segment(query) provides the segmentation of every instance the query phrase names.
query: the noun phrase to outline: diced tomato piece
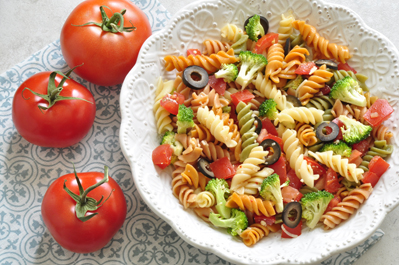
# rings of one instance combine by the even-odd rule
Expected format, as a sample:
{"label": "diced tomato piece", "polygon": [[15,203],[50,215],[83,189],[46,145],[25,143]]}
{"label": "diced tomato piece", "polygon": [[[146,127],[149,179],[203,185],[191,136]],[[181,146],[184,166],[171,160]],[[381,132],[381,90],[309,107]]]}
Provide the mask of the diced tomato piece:
{"label": "diced tomato piece", "polygon": [[187,56],[192,55],[196,56],[197,55],[201,55],[201,53],[199,49],[188,49],[187,52]]}
{"label": "diced tomato piece", "polygon": [[302,220],[301,220],[298,225],[298,226],[294,228],[290,228],[288,227],[284,224],[282,225],[282,229],[281,238],[294,238],[284,232],[286,231],[291,234],[298,236],[302,235],[301,234],[302,224]]}
{"label": "diced tomato piece", "polygon": [[254,215],[254,219],[255,223],[263,224],[262,223],[262,221],[266,223],[266,225],[272,225],[274,224],[276,220],[275,216],[265,217],[267,216],[262,215],[258,216],[260,215]]}
{"label": "diced tomato piece", "polygon": [[262,121],[262,128],[265,128],[269,134],[271,134],[275,136],[279,136],[278,135],[276,128],[273,124],[270,119],[266,118],[263,118]]}
{"label": "diced tomato piece", "polygon": [[327,171],[326,176],[325,190],[328,192],[335,194],[340,188],[340,184],[338,178],[338,174],[331,168],[330,167]]}
{"label": "diced tomato piece", "polygon": [[313,174],[319,174],[320,176],[326,173],[327,170],[320,164],[313,159],[307,156],[304,156],[304,158],[307,162],[312,168],[313,170]]}
{"label": "diced tomato piece", "polygon": [[231,98],[234,105],[237,106],[240,101],[245,102],[243,103],[247,103],[249,102],[255,97],[251,92],[247,90],[242,90],[244,91],[241,91],[231,94]]}
{"label": "diced tomato piece", "polygon": [[287,176],[290,181],[289,186],[290,186],[298,190],[302,187],[303,184],[297,176],[294,169],[292,169],[288,172]]}
{"label": "diced tomato piece", "polygon": [[331,87],[329,85],[325,84],[325,86],[319,91],[321,91],[323,95],[328,95],[330,93],[331,89]]}
{"label": "diced tomato piece", "polygon": [[362,153],[359,150],[353,149],[351,153],[351,155],[348,160],[349,164],[350,163],[356,164],[357,167],[361,164],[362,160],[361,155],[362,157]]}
{"label": "diced tomato piece", "polygon": [[[294,201],[298,201],[302,198],[303,195],[296,189],[290,186],[286,186],[281,189],[282,197],[283,197],[283,201],[284,203],[288,203]],[[298,199],[299,197],[299,200]]]}
{"label": "diced tomato piece", "polygon": [[267,167],[274,169],[274,173],[278,174],[280,179],[280,183],[282,184],[287,181],[286,167],[285,158],[284,156],[280,156],[279,160],[275,163]]}
{"label": "diced tomato piece", "polygon": [[313,62],[307,62],[300,64],[296,70],[295,71],[296,74],[303,75],[309,75],[309,74],[313,67],[316,67],[316,64]]}
{"label": "diced tomato piece", "polygon": [[185,98],[184,97],[182,94],[175,92],[173,95],[169,94],[166,95],[161,99],[160,104],[162,107],[170,113],[174,115],[177,115],[178,113],[179,105],[184,103]]}
{"label": "diced tomato piece", "polygon": [[342,64],[344,63],[339,63],[338,66],[338,70],[352,71],[355,75],[357,72],[355,69],[348,65],[348,63]]}
{"label": "diced tomato piece", "polygon": [[209,165],[210,168],[214,174],[216,178],[228,179],[233,177],[234,176],[236,171],[234,167],[231,163],[229,159],[226,156],[215,161]]}
{"label": "diced tomato piece", "polygon": [[368,171],[367,172],[363,174],[363,177],[362,182],[365,183],[369,183],[373,186],[371,187],[375,187],[375,186],[379,180],[380,179],[374,172]]}
{"label": "diced tomato piece", "polygon": [[337,204],[341,202],[341,199],[337,194],[329,203],[324,213],[326,213],[330,211],[335,207],[337,206]]}
{"label": "diced tomato piece", "polygon": [[[352,154],[353,154],[354,150],[360,152],[360,156],[364,156],[369,149],[370,145],[370,143],[369,139],[365,139],[361,141],[352,145]],[[356,156],[358,153],[356,152]],[[351,155],[352,158],[353,155]],[[355,156],[354,158],[356,158]]]}
{"label": "diced tomato piece", "polygon": [[256,44],[252,51],[254,53],[261,54],[271,46],[276,43],[277,43],[279,38],[279,34],[275,33],[268,33],[259,39]]}
{"label": "diced tomato piece", "polygon": [[390,105],[387,100],[383,99],[377,99],[373,104],[363,116],[363,117],[372,127],[376,127],[380,125],[383,122],[388,119],[394,110],[393,109]]}
{"label": "diced tomato piece", "polygon": [[389,166],[389,164],[383,159],[379,156],[374,156],[371,160],[368,167],[369,167],[369,171],[374,172],[379,178],[388,170]]}
{"label": "diced tomato piece", "polygon": [[318,179],[314,182],[314,187],[319,190],[323,190],[325,189],[326,181],[326,173],[321,175],[320,175]]}
{"label": "diced tomato piece", "polygon": [[173,150],[169,144],[163,144],[154,149],[152,153],[152,159],[154,164],[158,166],[162,169],[166,168],[169,164],[170,165],[173,152]]}
{"label": "diced tomato piece", "polygon": [[225,92],[227,85],[223,78],[217,78],[213,75],[210,75],[209,78],[208,84],[209,84],[211,88],[215,89],[216,93],[223,96]]}
{"label": "diced tomato piece", "polygon": [[261,139],[260,138],[260,142],[261,142],[267,139],[271,139],[277,142],[279,145],[282,151],[283,149],[283,142],[281,138],[277,136],[273,135],[269,133],[267,134]]}

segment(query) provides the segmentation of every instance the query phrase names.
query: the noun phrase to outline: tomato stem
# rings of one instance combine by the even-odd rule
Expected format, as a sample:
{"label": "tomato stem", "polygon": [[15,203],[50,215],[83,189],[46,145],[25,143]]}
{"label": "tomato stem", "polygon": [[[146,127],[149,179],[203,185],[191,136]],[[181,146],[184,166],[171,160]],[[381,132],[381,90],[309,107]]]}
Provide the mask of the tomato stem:
{"label": "tomato stem", "polygon": [[75,210],[77,216],[81,221],[85,222],[93,217],[99,213],[94,213],[86,216],[87,211],[95,211],[105,203],[110,197],[115,189],[113,189],[108,196],[103,202],[104,196],[102,196],[98,203],[95,199],[88,196],[88,193],[103,184],[109,181],[108,172],[108,167],[104,165],[104,178],[99,182],[91,186],[84,190],[78,177],[75,167],[73,165],[75,177],[79,188],[79,195],[75,194],[66,187],[66,181],[65,179],[63,188],[76,202]]}
{"label": "tomato stem", "polygon": [[[68,97],[60,96],[60,94],[63,89],[63,85],[68,78],[69,80],[69,76],[73,71],[77,67],[82,65],[78,65],[71,69],[65,74],[59,71],[55,71],[50,74],[47,91],[47,95],[41,94],[34,91],[29,88],[25,87],[22,91],[22,97],[26,100],[30,99],[29,98],[25,98],[23,94],[25,90],[28,90],[33,94],[39,97],[40,97],[48,102],[48,106],[46,107],[38,104],[38,108],[43,112],[42,110],[46,110],[50,108],[57,102],[63,100],[82,100],[92,104],[94,103],[85,99],[76,97]],[[56,87],[55,80],[57,74],[58,74],[64,77],[63,78],[60,83]]]}
{"label": "tomato stem", "polygon": [[79,27],[90,25],[94,25],[100,27],[104,31],[114,33],[131,32],[135,30],[136,30],[136,28],[132,23],[130,20],[131,27],[124,27],[124,20],[123,16],[126,12],[126,9],[124,9],[119,12],[117,12],[113,13],[112,17],[110,19],[107,15],[104,9],[105,8],[106,8],[112,11],[110,8],[104,5],[105,6],[100,6],[100,10],[102,18],[102,22],[101,23],[95,22],[88,22],[81,25],[71,25]]}

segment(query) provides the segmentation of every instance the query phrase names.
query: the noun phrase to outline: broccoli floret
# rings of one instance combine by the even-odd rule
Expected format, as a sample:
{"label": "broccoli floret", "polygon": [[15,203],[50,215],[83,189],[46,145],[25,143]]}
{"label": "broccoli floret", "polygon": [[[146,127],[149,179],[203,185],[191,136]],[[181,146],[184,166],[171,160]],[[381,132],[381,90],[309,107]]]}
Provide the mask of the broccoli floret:
{"label": "broccoli floret", "polygon": [[343,136],[343,140],[350,145],[357,143],[367,138],[372,130],[372,127],[367,125],[362,124],[362,123],[355,120],[347,117],[343,115],[340,115],[339,118],[344,124],[346,129],[343,128],[345,127],[341,127],[341,129]]}
{"label": "broccoli floret", "polygon": [[237,77],[236,81],[241,85],[243,90],[254,78],[255,78],[258,72],[258,71],[262,71],[267,64],[267,60],[264,56],[260,54],[256,54],[249,51],[243,51],[239,53],[240,66],[240,70]]}
{"label": "broccoli floret", "polygon": [[281,213],[282,212],[284,208],[282,195],[280,187],[280,180],[279,175],[275,174],[272,174],[272,175],[264,179],[262,183],[260,191],[260,195],[266,200],[268,200],[274,202],[275,204],[276,209],[277,213]]}
{"label": "broccoli floret", "polygon": [[303,75],[297,75],[297,77],[296,78],[289,81],[283,88],[285,90],[289,89],[290,88],[294,90],[296,90],[303,81],[304,80],[302,76]]}
{"label": "broccoli floret", "polygon": [[175,132],[171,132],[167,131],[164,135],[161,142],[161,145],[165,144],[169,144],[171,147],[173,151],[172,159],[171,162],[172,164],[177,161],[179,154],[180,156],[183,150],[183,146],[179,141],[175,140]]}
{"label": "broccoli floret", "polygon": [[210,192],[213,193],[216,198],[216,208],[218,212],[222,217],[223,218],[229,218],[231,213],[231,208],[227,207],[226,204],[226,198],[230,193],[229,186],[226,180],[222,179],[220,179],[214,178],[216,179],[211,179],[208,183],[205,188],[205,190]]}
{"label": "broccoli floret", "polygon": [[180,134],[185,134],[188,128],[190,128],[194,127],[194,120],[193,122],[194,115],[193,111],[191,108],[187,107],[183,104],[182,104],[178,106],[180,107],[179,108],[177,116],[177,125],[178,127],[177,132]]}
{"label": "broccoli floret", "polygon": [[259,35],[264,36],[265,34],[264,29],[260,21],[260,16],[258,15],[254,15],[249,19],[247,24],[245,27],[246,32],[250,40],[251,39],[253,41],[257,41]]}
{"label": "broccoli floret", "polygon": [[225,82],[232,82],[236,80],[238,73],[238,69],[236,65],[234,64],[222,64],[220,70],[214,74],[216,78],[223,78]]}
{"label": "broccoli floret", "polygon": [[244,212],[238,209],[233,208],[232,210],[231,208],[231,217],[229,218],[223,219],[220,214],[210,213],[209,219],[212,224],[218,227],[220,227],[227,228],[228,234],[229,232],[232,236],[236,236],[241,234],[248,226],[248,220]]}
{"label": "broccoli floret", "polygon": [[268,119],[273,120],[275,119],[278,112],[277,111],[277,103],[272,99],[267,99],[269,100],[265,100],[259,107],[259,116],[270,118]]}
{"label": "broccoli floret", "polygon": [[363,92],[359,85],[358,81],[349,76],[347,76],[342,79],[337,81],[333,86],[330,92],[329,97],[335,99],[339,99],[344,102],[356,105],[361,107],[365,107],[366,105],[366,99],[364,95],[363,97]]}
{"label": "broccoli floret", "polygon": [[312,229],[316,226],[327,207],[330,201],[334,198],[333,194],[326,191],[320,191],[308,193],[303,196],[301,200],[302,208],[302,218],[305,218],[307,226]]}
{"label": "broccoli floret", "polygon": [[318,151],[320,152],[333,151],[333,154],[336,155],[340,155],[343,157],[350,157],[352,149],[352,148],[348,146],[345,142],[341,141],[340,140],[337,144],[333,143],[334,142],[324,144],[322,148]]}

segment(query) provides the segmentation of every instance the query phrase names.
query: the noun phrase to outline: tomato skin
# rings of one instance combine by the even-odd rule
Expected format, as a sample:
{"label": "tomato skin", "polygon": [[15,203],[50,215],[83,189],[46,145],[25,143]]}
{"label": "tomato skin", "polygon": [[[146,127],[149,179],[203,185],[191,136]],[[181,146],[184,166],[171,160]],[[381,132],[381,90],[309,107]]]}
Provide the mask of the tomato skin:
{"label": "tomato skin", "polygon": [[283,142],[281,138],[277,136],[275,136],[272,134],[269,133],[267,134],[262,138],[264,139],[261,139],[260,143],[265,140],[267,139],[271,139],[275,141],[279,144],[281,150],[283,150]]}
{"label": "tomato skin", "polygon": [[227,87],[227,85],[223,78],[217,78],[213,75],[212,74],[209,78],[208,84],[209,84],[211,88],[215,89],[216,93],[223,96]]}
{"label": "tomato skin", "polygon": [[244,91],[241,91],[231,94],[231,98],[234,105],[237,106],[239,103],[241,101],[247,104],[249,102],[255,97],[252,93],[247,90],[242,90]]}
{"label": "tomato skin", "polygon": [[187,52],[187,56],[192,55],[196,56],[197,55],[201,55],[201,53],[199,49],[188,49]]}
{"label": "tomato skin", "polygon": [[184,104],[184,99],[185,99],[183,95],[179,93],[176,92],[172,95],[168,94],[164,96],[160,102],[160,105],[171,114],[176,115],[178,114],[179,105]]}
{"label": "tomato skin", "polygon": [[287,181],[286,171],[286,167],[285,158],[284,156],[280,156],[279,160],[277,160],[277,162],[273,164],[268,166],[268,167],[273,169],[275,174],[279,175],[280,181],[281,185],[282,184]]}
{"label": "tomato skin", "polygon": [[363,160],[362,161],[361,155],[362,157],[362,153],[359,150],[353,149],[351,153],[351,155],[348,160],[349,163],[355,163],[358,168],[359,166]]}
{"label": "tomato skin", "polygon": [[304,156],[304,158],[307,162],[311,166],[313,170],[313,174],[317,174],[321,176],[322,175],[326,173],[327,171],[324,167],[311,158],[307,156]]}
{"label": "tomato skin", "polygon": [[378,183],[379,179],[379,178],[374,172],[368,171],[363,175],[362,183],[369,183],[373,186],[371,187],[376,187],[374,186]]}
{"label": "tomato skin", "polygon": [[263,221],[267,224],[265,225],[272,225],[274,224],[276,220],[275,216],[265,217],[267,216],[261,215],[254,215],[254,222],[257,223],[261,224],[262,220]]}
{"label": "tomato skin", "polygon": [[168,166],[170,165],[173,153],[173,149],[171,148],[169,144],[163,144],[154,149],[152,155],[152,159],[154,164],[158,166],[162,169],[164,169]]}
{"label": "tomato skin", "polygon": [[284,203],[288,203],[294,201],[298,202],[303,196],[297,189],[290,186],[285,186],[287,187],[283,187],[281,191],[282,193],[283,201]]}
{"label": "tomato skin", "polygon": [[355,74],[358,72],[353,68],[351,66],[350,67],[348,63],[342,64],[344,63],[339,63],[338,66],[338,70],[352,71]]}
{"label": "tomato skin", "polygon": [[337,204],[341,202],[341,198],[340,197],[336,195],[329,203],[324,213],[324,214],[330,211],[335,207],[337,206]]}
{"label": "tomato skin", "polygon": [[299,65],[297,69],[295,71],[296,74],[303,75],[309,75],[309,74],[313,67],[316,67],[316,64],[313,62],[307,62]]}
{"label": "tomato skin", "polygon": [[275,126],[273,124],[270,119],[266,118],[263,118],[262,121],[262,128],[266,129],[268,133],[274,135],[274,136],[278,136],[278,133]]}
{"label": "tomato skin", "polygon": [[261,54],[271,46],[275,43],[279,42],[278,41],[278,36],[280,36],[276,33],[269,33],[265,35],[258,40],[252,52],[254,53]]}
{"label": "tomato skin", "polygon": [[[37,93],[47,95],[47,89],[51,72],[41,72],[32,76],[22,83],[16,92],[13,99],[12,114],[12,119],[17,130],[23,138],[33,144],[45,147],[61,148],[71,146],[77,143],[83,139],[92,127],[95,117],[96,111],[96,107],[94,98],[90,91],[80,84],[71,79],[67,79],[64,84],[60,96],[71,97],[77,97],[90,101],[76,100],[62,100],[55,103],[52,107],[47,110],[39,110],[38,105],[48,106],[48,102],[40,97],[35,95],[28,90],[22,91],[26,87]],[[62,78],[59,74],[55,79],[55,84],[58,85]]]}
{"label": "tomato skin", "polygon": [[216,178],[228,179],[233,177],[234,176],[236,171],[235,167],[231,164],[230,160],[226,157],[224,157],[215,161],[209,165],[210,168],[214,174]]}
{"label": "tomato skin", "polygon": [[290,170],[287,175],[287,176],[290,181],[289,186],[290,186],[298,190],[303,186],[303,184],[297,176],[294,169],[290,169]]}
{"label": "tomato skin", "polygon": [[[285,226],[284,227],[289,233],[299,236],[301,235],[302,224],[302,220],[301,220],[298,225],[298,226],[294,228],[290,228],[288,227],[284,224],[281,226]],[[292,237],[286,234],[282,228],[281,238],[292,238]]]}
{"label": "tomato skin", "polygon": [[[373,127],[379,126],[381,123],[388,119],[394,110],[393,109],[390,105],[387,100],[383,99],[377,99],[373,104],[363,116],[364,119]],[[378,114],[378,116],[376,117],[372,117],[373,112]]]}
{"label": "tomato skin", "polygon": [[330,167],[327,171],[326,176],[325,189],[326,191],[334,194],[335,193],[340,189],[340,184],[338,178],[338,174],[331,168]]}
{"label": "tomato skin", "polygon": [[389,166],[389,165],[384,159],[379,156],[374,156],[371,160],[368,167],[369,167],[369,171],[375,173],[378,177],[379,178],[388,170]]}
{"label": "tomato skin", "polygon": [[[136,62],[138,54],[143,43],[151,34],[151,28],[148,20],[144,12],[128,0],[89,0],[81,3],[73,10],[66,20],[61,31],[60,42],[62,53],[68,66],[72,67],[85,63],[74,72],[84,79],[92,83],[103,86],[109,86],[121,84]],[[127,9],[124,15],[124,27],[131,27],[130,21],[136,27],[135,31],[118,33],[104,32],[100,27],[91,25],[79,27],[72,25],[82,25],[88,22],[96,22],[101,23],[102,19],[99,8],[104,5],[108,7],[103,9],[110,19],[112,12],[119,12],[123,9]]]}
{"label": "tomato skin", "polygon": [[[351,152],[356,151],[360,152],[360,156],[364,156],[367,152],[370,146],[370,142],[367,138],[359,142],[352,145],[352,147],[353,151]],[[356,154],[357,156],[357,153]],[[352,158],[352,155],[351,156]]]}
{"label": "tomato skin", "polygon": [[[104,247],[118,231],[125,221],[127,210],[126,201],[123,192],[117,182],[110,177],[108,182],[101,185],[88,193],[88,196],[98,201],[104,196],[104,199],[108,197],[112,190],[114,190],[108,200],[95,211],[99,214],[87,221],[83,222],[76,217],[75,208],[76,203],[68,193],[62,188],[66,179],[66,185],[74,194],[79,194],[79,189],[73,173],[59,177],[53,182],[44,195],[41,207],[42,218],[44,223],[56,241],[64,248],[73,252],[80,253],[88,253],[96,251]],[[78,173],[78,176],[84,189],[85,189],[101,181],[104,177],[104,173],[98,172],[86,172],[84,173]]]}

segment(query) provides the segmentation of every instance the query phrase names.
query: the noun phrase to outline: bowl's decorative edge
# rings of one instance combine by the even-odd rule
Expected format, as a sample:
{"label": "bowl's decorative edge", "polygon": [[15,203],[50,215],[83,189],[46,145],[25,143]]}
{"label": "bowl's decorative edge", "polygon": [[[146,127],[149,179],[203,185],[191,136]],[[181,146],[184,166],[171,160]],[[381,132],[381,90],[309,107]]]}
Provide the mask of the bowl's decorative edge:
{"label": "bowl's decorative edge", "polygon": [[[154,73],[153,83],[146,82],[145,86],[149,87],[152,95],[139,94],[134,92],[134,83],[139,82],[145,82],[140,78],[152,70],[148,62],[158,58],[149,58],[148,51],[153,50],[156,45],[161,51],[163,46],[172,37],[171,33],[181,20],[187,19],[195,13],[208,8],[217,8],[217,1],[193,2],[175,14],[169,22],[165,29],[151,36],[143,45],[136,64],[126,78],[122,86],[120,101],[122,120],[120,131],[120,141],[123,152],[132,169],[133,177],[140,194],[149,207],[161,217],[184,239],[190,244],[202,249],[216,254],[227,260],[248,264],[264,263],[265,260],[259,260],[238,254],[235,256],[223,251],[222,247],[204,242],[200,242],[194,238],[189,238],[179,225],[174,222],[172,217],[156,203],[154,196],[149,190],[142,189],[144,180],[146,166],[135,162],[141,159],[142,154],[140,145],[146,142],[146,148],[154,148],[146,136],[140,141],[136,141],[137,145],[130,146],[129,137],[138,137],[138,134],[132,135],[133,122],[132,118],[133,114],[130,110],[133,99],[141,98],[141,100],[153,96],[156,77],[160,75],[167,77],[167,73]],[[396,84],[399,78],[397,67],[399,53],[394,45],[383,35],[368,27],[356,13],[345,7],[320,1],[307,1],[321,12],[331,10],[340,10],[346,12],[355,20],[355,24],[361,28],[359,34],[366,35],[377,38],[383,44],[378,53],[387,53],[394,65],[390,78],[386,82],[386,86],[394,87],[394,91],[390,92],[386,89],[381,91],[380,95],[385,96],[395,107],[397,101],[395,93],[398,89]],[[327,252],[315,258],[287,260],[281,257],[269,262],[268,264],[288,263],[290,264],[319,262],[334,254],[348,249],[362,242],[374,232],[384,219],[385,215],[399,204],[399,194],[395,196],[376,200],[372,203],[374,208],[372,212],[374,216],[370,227],[360,236],[349,238],[347,242],[326,248]],[[389,182],[386,177],[376,186],[376,192],[384,192],[381,186],[387,187],[393,185],[398,186],[398,182]],[[160,178],[167,178],[168,172],[158,172]],[[225,5],[238,3],[231,0],[220,2]],[[152,116],[152,104],[144,110]],[[178,55],[180,49],[187,47],[172,47]],[[150,115],[144,115],[142,121],[147,127],[146,120]],[[391,169],[390,174],[399,175],[399,171],[394,172]],[[355,48],[354,53],[355,57],[359,49]],[[164,47],[165,55],[170,54]],[[397,166],[399,161],[391,161]],[[396,147],[394,157],[399,151]],[[399,140],[397,138],[395,143],[397,147]],[[363,214],[361,209],[357,214]],[[389,123],[397,123],[396,120]],[[376,196],[372,195],[371,200]],[[151,159],[147,159],[150,164]]]}

